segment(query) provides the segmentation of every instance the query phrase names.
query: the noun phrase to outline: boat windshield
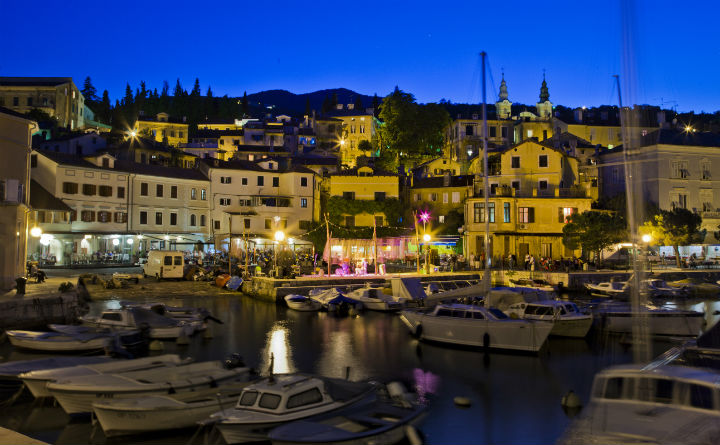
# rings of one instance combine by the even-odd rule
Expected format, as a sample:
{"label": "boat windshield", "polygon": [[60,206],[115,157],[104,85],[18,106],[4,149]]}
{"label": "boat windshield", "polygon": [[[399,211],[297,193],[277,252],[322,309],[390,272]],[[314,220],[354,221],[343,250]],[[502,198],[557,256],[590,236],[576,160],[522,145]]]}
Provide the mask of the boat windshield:
{"label": "boat windshield", "polygon": [[605,379],[598,380],[593,390],[594,397],[608,399],[638,400],[644,402],[669,404],[673,403],[685,405],[695,408],[710,410],[718,410],[720,407],[715,407],[713,389],[704,385],[681,382],[670,379],[652,378],[613,377]]}
{"label": "boat windshield", "polygon": [[496,308],[489,308],[488,311],[496,317],[494,318],[501,319],[505,319],[509,318],[505,313],[500,310]]}
{"label": "boat windshield", "polygon": [[540,315],[538,316],[547,315],[554,315],[553,307],[544,306],[528,305],[525,310],[525,315]]}
{"label": "boat windshield", "polygon": [[243,406],[250,406],[254,405],[257,399],[259,393],[256,391],[244,391],[240,397],[239,402],[238,400],[238,405]]}
{"label": "boat windshield", "polygon": [[281,400],[281,396],[277,394],[267,393],[263,393],[260,398],[258,405],[260,408],[271,409],[276,409],[279,405]]}

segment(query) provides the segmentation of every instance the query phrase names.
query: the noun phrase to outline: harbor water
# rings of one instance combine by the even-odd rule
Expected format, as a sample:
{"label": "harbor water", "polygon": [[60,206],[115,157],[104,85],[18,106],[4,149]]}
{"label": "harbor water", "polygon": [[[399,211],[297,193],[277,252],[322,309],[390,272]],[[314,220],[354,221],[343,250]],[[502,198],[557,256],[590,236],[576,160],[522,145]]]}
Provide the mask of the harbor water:
{"label": "harbor water", "polygon": [[[206,307],[225,324],[209,323],[211,336],[195,335],[185,347],[165,340],[163,353],[176,353],[198,360],[221,360],[231,353],[239,353],[248,365],[264,373],[268,370],[270,353],[274,355],[274,372],[279,373],[299,371],[338,377],[348,376],[353,380],[373,378],[382,381],[399,380],[418,391],[429,403],[429,412],[419,427],[427,444],[548,444],[557,441],[576,413],[566,412],[561,406],[561,399],[572,389],[586,405],[594,374],[606,366],[632,362],[632,346],[628,337],[592,329],[586,339],[552,338],[538,355],[502,353],[419,342],[410,336],[397,314],[367,312],[355,316],[337,317],[323,313],[303,313],[290,310],[282,306],[238,295],[216,298],[192,297],[154,300],[174,305]],[[178,431],[124,438],[105,439],[99,426],[95,428],[89,419],[71,419],[51,402],[20,400],[10,405],[0,406],[0,425],[46,442],[59,444],[110,443],[185,444],[192,438],[194,430]],[[705,311],[707,326],[716,321],[719,302],[713,300],[685,303],[676,307]],[[0,347],[2,361],[39,358],[44,356],[16,350],[6,341]],[[655,356],[678,343],[678,339],[654,339],[652,347]],[[107,307],[119,307],[119,301],[91,302],[91,313],[98,313]],[[457,407],[452,400],[458,396],[470,398],[470,407]]]}

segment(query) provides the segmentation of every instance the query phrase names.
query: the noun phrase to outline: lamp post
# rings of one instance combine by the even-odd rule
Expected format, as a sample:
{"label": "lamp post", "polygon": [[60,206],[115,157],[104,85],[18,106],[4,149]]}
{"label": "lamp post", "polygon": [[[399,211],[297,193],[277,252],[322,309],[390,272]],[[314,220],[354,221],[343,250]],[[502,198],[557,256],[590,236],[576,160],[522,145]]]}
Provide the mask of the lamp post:
{"label": "lamp post", "polygon": [[650,259],[648,254],[649,250],[649,245],[652,240],[652,239],[651,235],[647,234],[643,234],[641,239],[645,245],[645,256],[648,262],[649,267],[651,275],[653,273],[652,268],[652,262]]}
{"label": "lamp post", "polygon": [[431,238],[430,234],[426,233],[423,236],[423,240],[425,244],[425,264],[426,274],[427,274],[431,273],[429,272],[428,253],[429,249],[427,245],[430,242]]}
{"label": "lamp post", "polygon": [[[430,215],[428,211],[423,211],[420,215],[420,219],[423,223],[423,234],[424,232],[423,239],[424,243],[427,243],[430,239],[430,235],[426,231],[426,222],[430,219]],[[425,246],[425,265],[426,273],[429,273],[427,263],[427,252],[428,248],[429,247]],[[420,253],[418,251],[418,256]]]}
{"label": "lamp post", "polygon": [[277,250],[280,243],[284,240],[285,236],[284,232],[280,230],[279,230],[275,232],[274,236],[275,240],[274,259],[274,267],[275,275],[277,278]]}

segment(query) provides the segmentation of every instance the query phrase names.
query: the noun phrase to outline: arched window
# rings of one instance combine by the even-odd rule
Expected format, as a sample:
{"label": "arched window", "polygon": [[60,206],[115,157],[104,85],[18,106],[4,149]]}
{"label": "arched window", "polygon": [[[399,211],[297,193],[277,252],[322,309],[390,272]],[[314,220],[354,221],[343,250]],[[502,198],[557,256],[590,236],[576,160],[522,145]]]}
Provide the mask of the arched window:
{"label": "arched window", "polygon": [[196,216],[195,214],[191,214],[190,217],[190,226],[196,226]]}

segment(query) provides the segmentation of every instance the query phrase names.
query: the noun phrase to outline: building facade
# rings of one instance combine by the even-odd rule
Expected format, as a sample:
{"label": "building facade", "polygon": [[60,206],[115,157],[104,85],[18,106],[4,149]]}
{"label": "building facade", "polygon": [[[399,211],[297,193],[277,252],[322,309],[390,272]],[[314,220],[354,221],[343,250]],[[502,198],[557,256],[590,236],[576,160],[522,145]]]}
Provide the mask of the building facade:
{"label": "building facade", "polygon": [[182,143],[188,143],[188,125],[185,118],[179,119],[171,118],[166,112],[161,112],[154,117],[140,116],[134,124],[133,129],[137,136],[142,136],[150,138],[158,142],[162,142],[173,147],[177,147]]}
{"label": "building facade", "polygon": [[[399,175],[389,172],[365,166],[342,171],[328,176],[330,199],[340,199],[354,201],[375,201],[380,202],[390,199],[399,199]],[[348,227],[358,226],[363,227],[393,225],[397,222],[389,220],[389,215],[384,211],[363,212],[355,214],[343,213],[339,215],[331,215],[331,218],[339,217],[343,224]]]}
{"label": "building facade", "polygon": [[48,114],[56,119],[59,126],[72,130],[84,128],[85,101],[83,96],[70,77],[0,77],[0,107],[6,107],[11,110],[22,114],[26,113],[33,109],[38,109]]}

